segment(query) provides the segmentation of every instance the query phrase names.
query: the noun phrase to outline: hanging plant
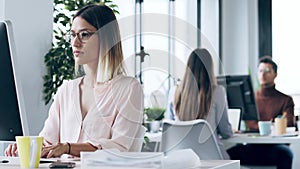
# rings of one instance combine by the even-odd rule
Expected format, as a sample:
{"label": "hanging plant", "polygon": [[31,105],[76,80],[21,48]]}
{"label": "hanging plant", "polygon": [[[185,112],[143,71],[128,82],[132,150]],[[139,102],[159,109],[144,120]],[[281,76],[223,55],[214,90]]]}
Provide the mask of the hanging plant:
{"label": "hanging plant", "polygon": [[58,88],[63,82],[65,80],[73,79],[74,73],[74,61],[73,56],[70,45],[65,39],[64,37],[66,33],[71,27],[71,19],[74,14],[80,9],[85,6],[91,4],[103,4],[109,6],[115,13],[119,13],[117,10],[117,5],[113,4],[112,0],[54,0],[54,19],[53,42],[51,48],[45,56],[44,61],[47,71],[43,78],[44,79],[43,90],[45,104],[48,104],[53,98]]}

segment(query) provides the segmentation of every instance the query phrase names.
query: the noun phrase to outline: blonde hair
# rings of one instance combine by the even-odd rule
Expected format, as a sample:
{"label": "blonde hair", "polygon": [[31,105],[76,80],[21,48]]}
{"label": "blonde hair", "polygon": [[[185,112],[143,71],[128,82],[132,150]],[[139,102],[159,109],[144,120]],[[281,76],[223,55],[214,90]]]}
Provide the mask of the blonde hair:
{"label": "blonde hair", "polygon": [[[104,82],[110,80],[114,77],[119,74],[126,74],[125,67],[123,61],[123,54],[119,26],[115,16],[112,10],[108,7],[104,5],[98,5],[92,4],[94,5],[89,5],[85,7],[80,10],[74,15],[73,19],[79,16],[86,20],[90,24],[95,27],[98,31],[97,32],[100,42],[99,60],[98,64],[97,77],[97,82]],[[80,76],[84,74],[84,70],[82,66],[78,65],[75,65],[75,74]]]}

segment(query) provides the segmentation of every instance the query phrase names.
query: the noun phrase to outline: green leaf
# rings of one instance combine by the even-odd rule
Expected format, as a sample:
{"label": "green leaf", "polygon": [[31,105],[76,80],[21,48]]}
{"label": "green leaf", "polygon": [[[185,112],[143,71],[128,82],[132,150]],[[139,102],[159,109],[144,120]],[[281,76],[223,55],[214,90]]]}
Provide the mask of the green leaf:
{"label": "green leaf", "polygon": [[146,114],[148,122],[149,121],[158,120],[162,120],[164,118],[164,114],[166,109],[157,107],[153,107],[155,108],[145,108],[144,111],[145,115]]}

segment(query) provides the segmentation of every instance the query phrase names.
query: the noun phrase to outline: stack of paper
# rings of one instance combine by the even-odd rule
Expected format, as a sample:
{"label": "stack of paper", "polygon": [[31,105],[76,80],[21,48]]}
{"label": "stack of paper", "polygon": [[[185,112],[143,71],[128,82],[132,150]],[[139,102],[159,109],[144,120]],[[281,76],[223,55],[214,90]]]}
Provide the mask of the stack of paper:
{"label": "stack of paper", "polygon": [[184,169],[196,168],[200,166],[200,160],[196,153],[190,149],[175,150],[171,152],[168,152],[168,156],[164,156],[163,152],[121,152],[115,149],[111,149],[109,150],[101,150],[94,152],[81,152],[81,164],[82,168],[96,168],[105,167],[106,169],[117,168],[127,169],[131,168],[138,169],[179,169],[186,168]]}
{"label": "stack of paper", "polygon": [[102,150],[94,152],[81,152],[81,166],[84,168],[97,168],[101,167],[110,168],[123,168],[121,169],[130,168],[141,169],[158,168],[162,168],[162,165],[163,153],[159,153],[143,152],[144,153],[136,152],[120,152],[114,149],[112,150]]}

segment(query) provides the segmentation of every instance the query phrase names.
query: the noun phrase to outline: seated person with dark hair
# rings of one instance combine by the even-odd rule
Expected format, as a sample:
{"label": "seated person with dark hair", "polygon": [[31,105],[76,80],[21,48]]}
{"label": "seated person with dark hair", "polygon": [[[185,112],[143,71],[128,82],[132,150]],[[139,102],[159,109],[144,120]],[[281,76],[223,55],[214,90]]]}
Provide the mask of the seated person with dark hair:
{"label": "seated person with dark hair", "polygon": [[[286,95],[275,89],[275,85],[274,80],[277,75],[277,66],[275,62],[269,56],[265,56],[260,59],[258,69],[258,76],[260,84],[260,89],[256,91],[255,96],[259,112],[260,120],[267,121],[274,120],[275,117],[283,115],[285,111],[288,122],[288,126],[294,126],[295,122],[294,111],[294,104],[293,100],[290,96]],[[240,160],[242,165],[276,165],[277,169],[288,169],[292,168],[293,155],[288,145],[282,144],[248,144],[246,145],[238,145],[228,150],[227,150],[231,158],[231,159]],[[257,121],[249,121],[246,125],[251,129],[258,129]]]}

